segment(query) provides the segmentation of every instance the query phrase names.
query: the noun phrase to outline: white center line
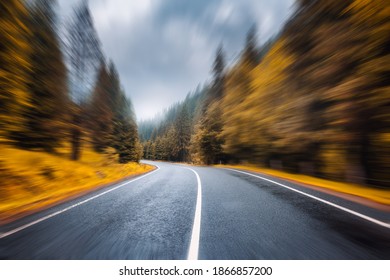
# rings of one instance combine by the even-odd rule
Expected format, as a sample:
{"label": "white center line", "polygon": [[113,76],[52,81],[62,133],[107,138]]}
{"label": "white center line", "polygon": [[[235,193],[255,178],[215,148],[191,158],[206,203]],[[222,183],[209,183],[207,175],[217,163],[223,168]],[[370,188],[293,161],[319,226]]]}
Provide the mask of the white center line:
{"label": "white center line", "polygon": [[4,238],[20,231],[39,223],[43,221],[58,215],[83,204],[99,197],[103,195],[111,192],[128,184],[133,182],[150,175],[159,170],[159,166],[155,165],[157,169],[153,171],[141,176],[134,179],[121,184],[115,187],[103,192],[89,198],[77,203],[58,211],[48,215],[29,223],[4,233],[0,233],[0,239]]}
{"label": "white center line", "polygon": [[386,228],[390,228],[390,224],[376,219],[352,210],[331,202],[309,194],[298,190],[293,188],[277,182],[263,177],[246,172],[228,168],[223,168],[225,169],[241,173],[255,177],[275,184],[283,187],[288,189],[306,196],[334,207],[346,212],[376,224]]}
{"label": "white center line", "polygon": [[200,235],[201,215],[202,201],[202,194],[201,181],[199,176],[197,172],[194,170],[190,168],[184,167],[187,169],[191,170],[196,175],[198,188],[197,189],[197,199],[195,213],[192,231],[191,239],[188,254],[187,260],[197,260],[198,258],[199,245]]}

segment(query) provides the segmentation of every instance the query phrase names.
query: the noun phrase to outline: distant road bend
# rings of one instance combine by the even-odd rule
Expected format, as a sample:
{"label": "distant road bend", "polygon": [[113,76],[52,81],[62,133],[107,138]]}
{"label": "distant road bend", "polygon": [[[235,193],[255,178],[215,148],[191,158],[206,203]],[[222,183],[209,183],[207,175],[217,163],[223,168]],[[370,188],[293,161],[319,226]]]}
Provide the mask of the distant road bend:
{"label": "distant road bend", "polygon": [[390,259],[390,213],[377,210],[269,176],[240,170],[189,166],[160,162],[144,161],[159,167],[154,171],[95,192],[17,221],[0,229],[0,259],[207,259]]}

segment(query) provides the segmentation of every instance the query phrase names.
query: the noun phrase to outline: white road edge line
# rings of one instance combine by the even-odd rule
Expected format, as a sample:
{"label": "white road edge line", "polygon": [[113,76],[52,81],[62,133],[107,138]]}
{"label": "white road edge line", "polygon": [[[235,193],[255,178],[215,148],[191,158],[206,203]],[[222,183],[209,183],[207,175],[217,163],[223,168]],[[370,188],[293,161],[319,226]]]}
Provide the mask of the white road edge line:
{"label": "white road edge line", "polygon": [[202,203],[202,194],[201,181],[199,176],[197,172],[194,170],[190,168],[187,167],[183,167],[190,170],[196,175],[198,188],[197,189],[197,197],[196,206],[193,225],[191,239],[188,253],[187,260],[197,260],[198,258],[199,245],[200,235],[201,215]]}
{"label": "white road edge line", "polygon": [[157,169],[153,171],[141,176],[134,179],[121,184],[115,187],[103,192],[89,198],[77,203],[58,211],[31,222],[4,233],[0,233],[0,239],[4,238],[20,231],[39,223],[43,221],[58,215],[83,204],[99,197],[113,191],[126,185],[133,182],[150,175],[159,170],[159,166],[155,165]]}
{"label": "white road edge line", "polygon": [[356,216],[376,224],[386,228],[390,228],[390,224],[376,219],[360,213],[352,210],[331,202],[312,195],[306,193],[285,185],[269,179],[256,175],[246,172],[233,169],[229,168],[224,168],[224,169],[233,171],[241,173],[255,177],[275,184],[301,194],[311,198],[329,205]]}

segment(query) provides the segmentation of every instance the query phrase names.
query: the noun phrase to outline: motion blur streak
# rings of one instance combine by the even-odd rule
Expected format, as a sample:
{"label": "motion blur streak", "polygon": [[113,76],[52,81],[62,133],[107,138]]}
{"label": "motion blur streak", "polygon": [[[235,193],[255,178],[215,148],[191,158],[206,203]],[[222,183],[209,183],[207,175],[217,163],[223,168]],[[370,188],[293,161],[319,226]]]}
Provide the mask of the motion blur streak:
{"label": "motion blur streak", "polygon": [[[135,259],[306,258],[347,258],[390,259],[389,225],[390,214],[390,1],[386,0],[203,0],[193,1],[171,0],[162,1],[88,0],[5,0],[0,2],[0,258],[131,258]],[[253,171],[252,175],[210,167],[215,165]],[[190,171],[164,161],[193,164]],[[153,119],[138,121],[152,112],[157,113]],[[162,170],[144,175],[154,169],[156,159]],[[121,188],[134,176],[132,188]],[[174,103],[161,113],[156,112],[170,103]]]}
{"label": "motion blur streak", "polygon": [[115,64],[104,57],[89,9],[87,1],[81,1],[75,8],[72,16],[64,23],[58,18],[56,1],[48,0],[35,0],[29,1],[12,0],[0,2],[0,161],[0,225],[31,213],[104,184],[149,171],[152,167],[138,164],[142,154],[133,106],[123,90]]}
{"label": "motion blur streak", "polygon": [[140,123],[140,135],[144,145],[144,157],[151,159],[182,161],[207,164],[233,162],[249,163],[269,168],[385,189],[390,188],[390,127],[389,102],[390,98],[389,75],[389,1],[383,0],[368,1],[354,0],[341,1],[332,0],[328,1],[296,1],[296,11],[286,24],[282,32],[265,44],[259,46],[256,26],[248,31],[245,45],[237,62],[227,67],[226,53],[222,45],[217,49],[212,70],[213,76],[211,83],[197,89],[183,101],[171,107],[162,117]]}

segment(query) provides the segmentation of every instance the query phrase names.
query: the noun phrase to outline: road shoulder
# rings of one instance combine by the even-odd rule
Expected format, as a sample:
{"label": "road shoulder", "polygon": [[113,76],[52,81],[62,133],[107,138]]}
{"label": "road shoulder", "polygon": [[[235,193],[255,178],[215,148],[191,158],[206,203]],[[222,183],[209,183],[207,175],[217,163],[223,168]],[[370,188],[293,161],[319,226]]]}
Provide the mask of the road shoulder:
{"label": "road shoulder", "polygon": [[247,166],[229,165],[216,165],[217,168],[228,168],[246,171],[263,176],[269,176],[272,178],[281,179],[283,180],[305,188],[336,197],[375,209],[386,212],[390,212],[390,191],[382,189],[376,189],[364,186],[339,182],[335,182],[328,180],[313,177],[304,175],[300,175],[260,168]]}

